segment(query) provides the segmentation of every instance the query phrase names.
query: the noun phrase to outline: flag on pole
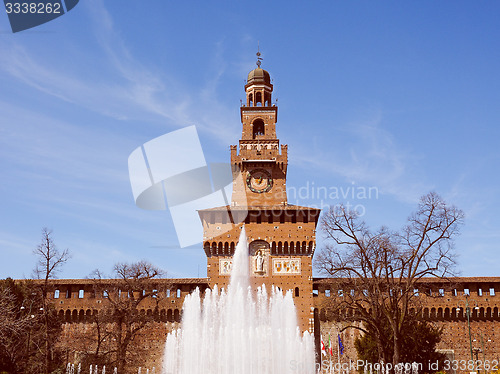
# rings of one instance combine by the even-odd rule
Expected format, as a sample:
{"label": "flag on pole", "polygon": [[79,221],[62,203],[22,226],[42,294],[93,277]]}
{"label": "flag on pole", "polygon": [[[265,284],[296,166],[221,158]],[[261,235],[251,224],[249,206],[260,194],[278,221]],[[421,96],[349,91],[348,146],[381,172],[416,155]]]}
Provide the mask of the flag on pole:
{"label": "flag on pole", "polygon": [[326,350],[326,348],[321,334],[321,354],[326,356],[327,355]]}
{"label": "flag on pole", "polygon": [[331,340],[331,336],[329,333],[329,353],[332,357],[333,355],[333,346]]}
{"label": "flag on pole", "polygon": [[344,345],[343,347],[342,341],[339,333],[338,336],[339,351],[342,356],[344,349]]}

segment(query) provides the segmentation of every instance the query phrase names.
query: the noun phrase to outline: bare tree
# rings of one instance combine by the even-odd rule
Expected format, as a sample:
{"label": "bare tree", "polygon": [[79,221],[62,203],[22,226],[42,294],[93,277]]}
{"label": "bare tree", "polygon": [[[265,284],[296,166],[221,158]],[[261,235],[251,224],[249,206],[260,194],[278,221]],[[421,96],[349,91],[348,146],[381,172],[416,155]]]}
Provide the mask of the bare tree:
{"label": "bare tree", "polygon": [[[26,340],[26,333],[31,326],[32,320],[27,314],[21,315],[19,306],[15,296],[7,285],[0,284],[0,370],[8,369],[13,369],[24,366],[21,362],[26,360],[27,353],[25,348]],[[6,281],[1,282],[5,283]]]}
{"label": "bare tree", "polygon": [[20,373],[41,373],[41,369],[40,361],[43,361],[43,356],[40,357],[38,349],[41,345],[43,350],[45,342],[45,337],[43,333],[43,315],[38,311],[41,305],[40,300],[37,296],[37,293],[33,293],[33,284],[29,281],[19,282],[8,278],[4,280],[0,280],[0,372],[4,371],[15,374]]}
{"label": "bare tree", "polygon": [[38,258],[34,271],[35,278],[44,280],[44,286],[46,287],[49,279],[56,278],[57,273],[61,270],[62,265],[66,263],[70,257],[69,250],[65,249],[61,253],[56,246],[52,237],[52,230],[43,227],[41,242],[33,252]]}
{"label": "bare tree", "polygon": [[445,277],[451,275],[455,264],[453,253],[453,239],[458,234],[464,218],[462,211],[445,203],[439,195],[433,192],[422,197],[416,211],[409,217],[407,225],[400,232],[392,232],[386,228],[382,228],[372,233],[355,212],[349,211],[342,206],[330,211],[322,217],[321,226],[328,243],[316,259],[316,265],[320,272],[337,278],[338,285],[344,294],[339,307],[352,311],[346,318],[361,320],[369,328],[355,327],[362,329],[366,333],[371,333],[377,343],[380,360],[388,362],[390,357],[385,357],[384,346],[383,319],[387,322],[392,330],[393,355],[392,360],[393,365],[399,364],[400,358],[401,336],[404,324],[408,319],[410,307],[414,302],[416,285],[424,277]]}
{"label": "bare tree", "polygon": [[141,261],[133,264],[117,263],[114,267],[114,279],[105,279],[97,269],[92,276],[95,280],[96,292],[102,292],[106,299],[105,308],[102,312],[106,317],[101,316],[101,323],[95,325],[101,329],[95,333],[100,337],[107,335],[114,343],[114,347],[111,351],[103,352],[105,354],[111,354],[115,356],[115,363],[119,372],[124,372],[130,352],[130,344],[145,326],[153,320],[153,316],[143,315],[138,312],[140,308],[148,298],[153,298],[156,302],[154,315],[158,313],[159,295],[154,281],[164,274],[162,270],[145,261]]}
{"label": "bare tree", "polygon": [[49,280],[55,278],[57,274],[70,257],[69,250],[66,249],[61,252],[56,246],[53,239],[51,230],[47,228],[43,228],[41,242],[34,251],[34,253],[38,259],[34,271],[35,278],[41,280],[39,287],[40,295],[42,302],[42,308],[45,327],[45,373],[48,374],[50,371],[50,364],[52,353],[52,349],[55,337],[51,327],[52,323],[51,319],[50,305],[48,301],[48,290]]}

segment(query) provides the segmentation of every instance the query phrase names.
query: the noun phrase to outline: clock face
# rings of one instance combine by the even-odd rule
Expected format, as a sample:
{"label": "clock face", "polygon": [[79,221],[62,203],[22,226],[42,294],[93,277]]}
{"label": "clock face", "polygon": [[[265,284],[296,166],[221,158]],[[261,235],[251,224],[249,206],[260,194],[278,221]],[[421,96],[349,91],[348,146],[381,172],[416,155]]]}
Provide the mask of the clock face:
{"label": "clock face", "polygon": [[272,179],[271,174],[267,171],[263,169],[257,169],[249,172],[246,180],[248,188],[255,193],[264,193],[269,191],[272,187]]}

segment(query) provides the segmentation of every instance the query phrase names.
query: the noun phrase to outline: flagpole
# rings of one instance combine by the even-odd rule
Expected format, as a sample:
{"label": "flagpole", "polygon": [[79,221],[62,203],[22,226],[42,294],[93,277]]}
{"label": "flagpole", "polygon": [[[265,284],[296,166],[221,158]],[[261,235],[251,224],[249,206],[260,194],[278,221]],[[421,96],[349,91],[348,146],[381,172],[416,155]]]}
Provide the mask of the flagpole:
{"label": "flagpole", "polygon": [[331,343],[331,337],[332,327],[330,327],[329,334],[329,344],[327,352],[328,352],[329,363],[330,371],[331,372],[332,363],[333,353]]}
{"label": "flagpole", "polygon": [[340,358],[341,354],[340,353],[340,330],[339,330],[337,342],[338,350],[338,357],[339,371],[340,374],[340,367],[341,369],[340,360],[341,362]]}

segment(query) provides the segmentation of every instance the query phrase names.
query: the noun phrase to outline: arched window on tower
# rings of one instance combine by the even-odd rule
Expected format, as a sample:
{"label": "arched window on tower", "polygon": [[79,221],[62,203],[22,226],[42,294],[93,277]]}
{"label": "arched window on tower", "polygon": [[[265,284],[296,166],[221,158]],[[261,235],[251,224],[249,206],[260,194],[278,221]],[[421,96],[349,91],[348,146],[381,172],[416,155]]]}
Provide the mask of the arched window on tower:
{"label": "arched window on tower", "polygon": [[267,93],[264,94],[265,99],[265,103],[263,104],[267,107],[270,106],[271,102],[271,94]]}
{"label": "arched window on tower", "polygon": [[299,297],[299,287],[295,287],[295,297]]}
{"label": "arched window on tower", "polygon": [[259,119],[258,119],[253,122],[253,139],[255,139],[259,136],[263,136],[265,133],[263,120]]}
{"label": "arched window on tower", "polygon": [[255,96],[255,106],[262,106],[262,96],[261,92],[257,92]]}

